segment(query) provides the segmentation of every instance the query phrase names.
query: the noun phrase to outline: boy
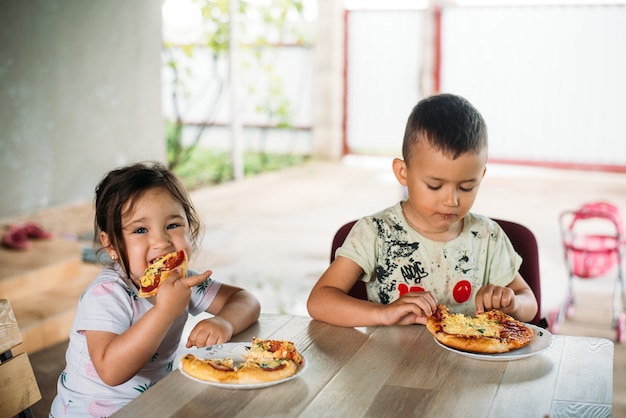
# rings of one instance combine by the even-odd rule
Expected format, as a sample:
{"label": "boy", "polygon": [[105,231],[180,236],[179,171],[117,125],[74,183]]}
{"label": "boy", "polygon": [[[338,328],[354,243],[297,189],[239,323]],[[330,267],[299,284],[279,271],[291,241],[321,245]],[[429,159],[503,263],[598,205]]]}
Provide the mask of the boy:
{"label": "boy", "polygon": [[[518,272],[522,261],[497,223],[485,217],[470,212],[486,169],[487,155],[487,127],[480,113],[464,98],[449,94],[440,94],[422,100],[414,108],[408,119],[403,141],[403,159],[394,158],[392,167],[397,180],[407,191],[407,199],[379,213],[363,218],[354,226],[342,247],[337,250],[336,258],[312,289],[307,305],[309,313],[313,318],[340,326],[361,326],[425,324],[426,318],[434,313],[438,303],[446,304],[452,312],[470,315],[497,308],[521,321],[531,321],[537,310],[537,304],[531,289]],[[346,295],[358,279],[366,283],[368,302]]]}

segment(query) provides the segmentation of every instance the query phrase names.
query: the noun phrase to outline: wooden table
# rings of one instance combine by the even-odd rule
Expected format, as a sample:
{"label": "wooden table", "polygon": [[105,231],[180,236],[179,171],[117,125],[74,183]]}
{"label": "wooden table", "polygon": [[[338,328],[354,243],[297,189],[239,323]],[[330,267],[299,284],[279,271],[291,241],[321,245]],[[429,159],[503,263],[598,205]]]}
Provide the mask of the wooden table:
{"label": "wooden table", "polygon": [[219,417],[223,416],[344,417],[396,417],[413,416],[436,417],[566,417],[577,416],[610,417],[612,413],[613,364],[614,346],[608,339],[557,335],[549,350],[528,358],[505,362],[482,361],[463,356],[439,347],[424,326],[404,326],[353,328],[340,328],[300,316],[263,314],[258,323],[236,337],[234,341],[250,341],[253,336],[293,340],[307,360],[307,366],[297,378],[271,387],[243,390],[224,389],[190,380],[176,370],[117,413],[116,417],[158,416],[163,417]]}

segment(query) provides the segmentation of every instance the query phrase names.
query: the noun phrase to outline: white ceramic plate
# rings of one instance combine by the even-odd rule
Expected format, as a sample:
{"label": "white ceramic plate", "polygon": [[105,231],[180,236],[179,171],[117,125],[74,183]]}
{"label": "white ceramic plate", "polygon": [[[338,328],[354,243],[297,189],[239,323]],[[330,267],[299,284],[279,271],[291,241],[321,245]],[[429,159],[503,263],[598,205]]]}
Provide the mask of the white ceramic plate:
{"label": "white ceramic plate", "polygon": [[[202,348],[189,352],[197,357],[205,359],[211,359],[232,358],[236,366],[239,366],[244,360],[250,348],[250,343],[236,342],[229,342],[231,343],[220,344]],[[251,384],[238,384],[213,382],[201,380],[189,375],[179,365],[179,371],[186,377],[197,382],[229,389],[256,389],[276,385],[293,379],[299,376],[303,371],[307,363],[305,358],[300,354],[303,360],[303,364],[299,365],[295,374],[289,377],[276,381]]]}
{"label": "white ceramic plate", "polygon": [[495,354],[484,354],[468,352],[445,346],[435,339],[435,342],[442,347],[448,350],[470,358],[489,361],[510,361],[517,360],[533,356],[547,350],[552,346],[554,337],[550,332],[545,329],[539,327],[532,324],[524,324],[533,330],[535,334],[531,342],[525,347],[510,352]]}

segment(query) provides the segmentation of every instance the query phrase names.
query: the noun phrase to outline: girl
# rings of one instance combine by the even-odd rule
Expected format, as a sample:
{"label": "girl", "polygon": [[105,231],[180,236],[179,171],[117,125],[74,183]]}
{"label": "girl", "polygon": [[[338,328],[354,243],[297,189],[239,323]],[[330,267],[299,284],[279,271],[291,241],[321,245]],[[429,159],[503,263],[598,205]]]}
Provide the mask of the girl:
{"label": "girl", "polygon": [[111,415],[175,368],[174,359],[188,314],[196,315],[205,311],[215,315],[198,323],[190,333],[186,346],[202,347],[226,342],[257,320],[260,313],[260,304],[254,296],[245,290],[212,280],[210,271],[199,274],[190,271],[186,277],[180,277],[175,270],[162,285],[157,295],[144,299],[138,297],[139,279],[152,259],[174,251],[185,250],[189,256],[196,248],[200,230],[200,222],[186,191],[177,177],[159,163],[141,163],[111,171],[96,188],[94,230],[102,245],[98,252],[104,251],[112,259],[81,297],[71,331],[66,357],[67,364],[58,381],[58,393],[52,404],[50,417],[103,417]]}

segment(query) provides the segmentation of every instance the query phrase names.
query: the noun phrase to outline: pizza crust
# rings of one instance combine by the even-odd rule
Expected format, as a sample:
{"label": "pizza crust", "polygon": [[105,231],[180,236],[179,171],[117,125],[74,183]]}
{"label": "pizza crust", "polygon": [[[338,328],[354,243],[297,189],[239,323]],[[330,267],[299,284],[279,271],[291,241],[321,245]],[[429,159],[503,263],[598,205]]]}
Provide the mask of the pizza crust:
{"label": "pizza crust", "polygon": [[181,361],[181,366],[185,372],[191,376],[204,381],[223,383],[238,383],[238,374],[233,365],[232,359],[228,359],[218,360],[219,363],[229,362],[232,368],[228,370],[219,369],[214,366],[216,362],[211,360],[198,358],[192,354],[186,354]]}
{"label": "pizza crust", "polygon": [[244,362],[237,372],[238,376],[237,383],[242,384],[248,384],[263,383],[281,380],[294,375],[297,370],[297,366],[293,361],[285,360],[281,360],[278,364],[272,365],[269,367],[262,367],[262,364],[251,362]]}
{"label": "pizza crust", "polygon": [[[493,354],[507,352],[521,348],[529,344],[534,336],[534,331],[530,328],[501,311],[493,310],[471,317],[466,317],[461,314],[450,314],[445,305],[439,305],[436,313],[428,318],[426,326],[429,331],[443,345],[460,350],[477,353]],[[454,324],[456,326],[448,328],[454,329],[455,333],[445,332],[446,325]],[[487,330],[490,336],[475,335]]]}
{"label": "pizza crust", "polygon": [[244,362],[237,368],[231,358],[221,359],[202,359],[188,353],[181,359],[181,367],[185,373],[193,377],[204,381],[231,384],[257,384],[278,381],[293,376],[297,371],[299,365],[303,363],[303,359],[292,342],[283,340],[266,340],[254,338],[253,343]]}
{"label": "pizza crust", "polygon": [[470,337],[461,337],[440,332],[438,332],[433,335],[439,342],[446,346],[460,350],[477,353],[493,354],[511,351],[511,349],[507,343],[490,338]]}

